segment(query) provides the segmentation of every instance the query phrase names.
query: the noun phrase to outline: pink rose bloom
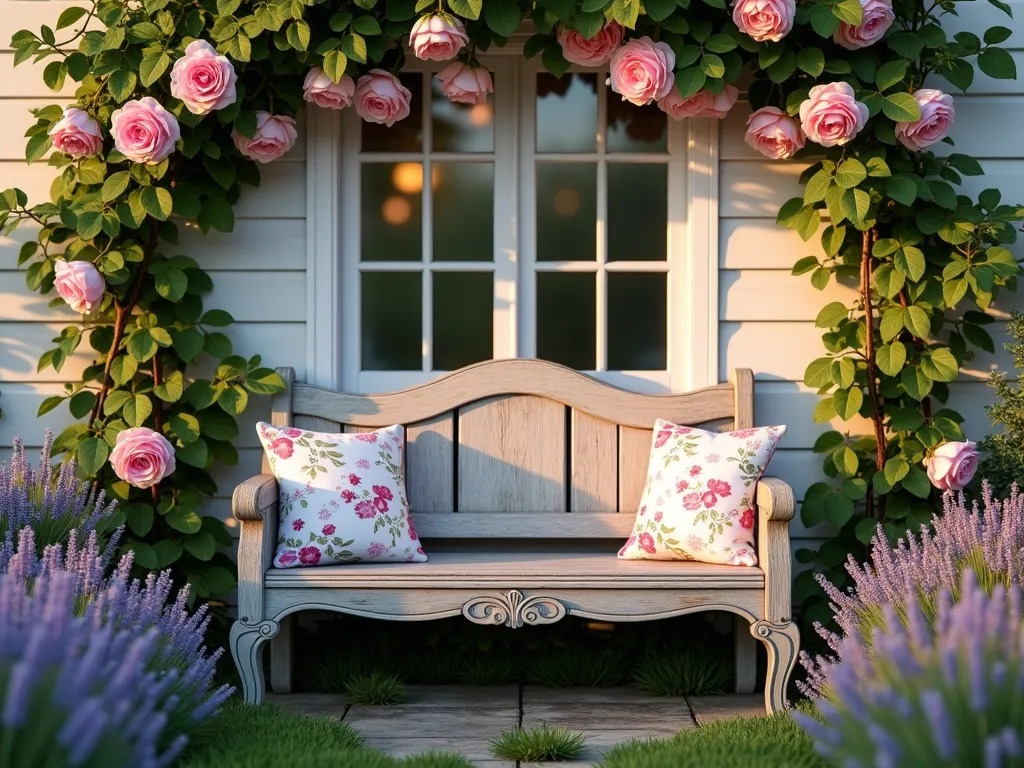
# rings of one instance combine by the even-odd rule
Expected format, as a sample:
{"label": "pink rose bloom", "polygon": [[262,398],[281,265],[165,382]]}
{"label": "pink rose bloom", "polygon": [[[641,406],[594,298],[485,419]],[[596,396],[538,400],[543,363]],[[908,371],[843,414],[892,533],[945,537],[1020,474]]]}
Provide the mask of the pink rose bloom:
{"label": "pink rose bloom", "polygon": [[231,137],[239,151],[246,157],[262,164],[268,163],[278,159],[291,149],[297,138],[294,119],[290,117],[271,115],[264,111],[256,111],[257,125],[255,134],[249,139],[234,129]]}
{"label": "pink rose bloom", "polygon": [[281,430],[281,433],[290,438],[299,438],[302,434],[302,430],[294,428],[285,428]]}
{"label": "pink rose bloom", "polygon": [[95,266],[90,261],[67,261],[63,259],[57,259],[54,264],[55,274],[54,286],[58,294],[75,312],[87,314],[99,305],[105,293],[105,281]]}
{"label": "pink rose bloom", "polygon": [[695,477],[701,473],[702,469],[701,465],[695,465],[690,468],[689,473],[691,477]]}
{"label": "pink rose bloom", "polygon": [[652,555],[656,553],[656,549],[655,542],[651,534],[645,532],[640,535],[637,540],[637,543],[640,549]]}
{"label": "pink rose bloom", "polygon": [[371,558],[376,558],[384,554],[387,548],[382,542],[372,542],[367,549],[367,555]]}
{"label": "pink rose bloom", "polygon": [[386,513],[389,509],[387,501],[383,497],[378,496],[373,499],[373,503],[377,510],[382,513]]}
{"label": "pink rose bloom", "polygon": [[373,485],[372,490],[375,496],[381,497],[390,502],[393,498],[392,492],[389,487],[378,485]]}
{"label": "pink rose bloom", "polygon": [[360,484],[361,479],[357,474],[352,473],[348,476],[348,480],[351,485],[356,486]]}
{"label": "pink rose bloom", "polygon": [[731,487],[729,483],[725,481],[712,479],[708,481],[708,490],[722,497],[727,497],[731,495]]}
{"label": "pink rose bloom", "polygon": [[355,83],[350,76],[344,75],[339,83],[334,83],[324,72],[322,68],[314,67],[306,75],[303,86],[303,97],[306,102],[314,104],[320,107],[339,110],[352,105],[355,89]]}
{"label": "pink rose bloom", "polygon": [[295,562],[298,558],[294,551],[288,550],[278,556],[278,561],[281,566],[288,566]]}
{"label": "pink rose bloom", "polygon": [[663,429],[657,433],[654,447],[659,448],[663,447],[672,436],[672,429]]}
{"label": "pink rose bloom", "polygon": [[281,437],[271,441],[269,448],[275,455],[282,459],[289,459],[293,454],[294,449],[292,441],[286,438]]}
{"label": "pink rose bloom", "polygon": [[363,442],[372,443],[376,443],[378,438],[376,432],[361,432],[354,434],[355,439]]}
{"label": "pink rose bloom", "polygon": [[654,521],[657,522],[661,522],[663,518],[663,511],[659,511],[655,513],[654,517]]}
{"label": "pink rose bloom", "polygon": [[896,137],[904,146],[913,151],[923,150],[940,141],[947,136],[954,122],[955,114],[952,96],[935,89],[919,89],[913,95],[920,108],[921,116],[918,120],[911,122],[897,122],[895,132]]}
{"label": "pink rose bloom", "polygon": [[663,99],[674,86],[675,53],[666,42],[654,42],[649,36],[639,38],[630,40],[615,50],[610,59],[610,75],[607,82],[615,93],[620,94],[623,99],[639,106]]}
{"label": "pink rose bloom", "polygon": [[715,493],[711,491],[707,491],[701,496],[701,500],[706,508],[710,508],[715,505],[718,499]]}
{"label": "pink rose bloom", "polygon": [[336,530],[336,526],[332,524],[328,524],[322,528],[322,532],[324,536],[330,536],[334,534]]}
{"label": "pink rose bloom", "polygon": [[632,544],[636,541],[636,535],[631,535],[620,549],[618,552],[618,557],[622,557]]}
{"label": "pink rose bloom", "polygon": [[307,565],[315,565],[319,563],[321,556],[321,552],[316,546],[310,546],[299,549],[299,559],[302,564]]}
{"label": "pink rose bloom", "polygon": [[710,103],[699,116],[714,119],[724,119],[735,104],[737,100],[739,91],[734,85],[726,85],[721,93],[711,95]]}
{"label": "pink rose bloom", "polygon": [[407,521],[407,527],[410,539],[414,541],[418,540],[418,536],[414,526],[412,518],[408,516]]}
{"label": "pink rose bloom", "polygon": [[[677,88],[672,88],[666,96],[657,102],[658,108],[676,120],[699,117],[710,107],[712,99],[712,93],[705,89],[685,98],[681,96]],[[670,430],[664,433],[670,435]]]}
{"label": "pink rose bloom", "polygon": [[734,554],[727,561],[727,565],[750,566],[754,566],[758,563],[756,557],[751,551],[744,547],[736,550]]}
{"label": "pink rose bloom", "polygon": [[569,29],[563,25],[559,25],[556,36],[562,50],[563,56],[569,62],[583,66],[599,66],[607,62],[615,50],[621,45],[625,31],[621,25],[614,21],[608,21],[594,37],[588,40],[578,31]]}
{"label": "pink rose bloom", "polygon": [[855,50],[867,47],[881,40],[895,19],[892,7],[891,0],[860,0],[863,12],[863,18],[861,24],[855,26],[844,22],[840,23],[833,36],[834,41],[839,45],[849,50]]}
{"label": "pink rose bloom", "polygon": [[445,61],[452,60],[469,41],[465,28],[461,20],[449,14],[432,14],[418,18],[410,33],[410,47],[416,57],[422,60]]}
{"label": "pink rose bloom", "polygon": [[217,53],[214,47],[204,40],[195,40],[187,46],[184,56],[175,62],[170,75],[172,97],[180,100],[191,113],[200,115],[229,106],[235,102],[237,76],[231,63],[226,57]]}
{"label": "pink rose bloom", "polygon": [[403,86],[395,75],[380,69],[372,69],[370,73],[361,77],[356,86],[354,106],[360,117],[366,121],[390,126],[408,116],[410,112],[411,92]]}
{"label": "pink rose bloom", "polygon": [[135,487],[145,489],[153,486],[175,471],[175,460],[174,449],[170,442],[160,434],[144,426],[121,431],[117,436],[115,446],[111,452],[109,460],[116,475],[122,480]]}
{"label": "pink rose bloom", "polygon": [[300,519],[296,519],[298,520],[293,521],[292,526],[294,531],[301,531],[305,524],[304,520]]}
{"label": "pink rose bloom", "polygon": [[457,60],[448,65],[436,75],[443,92],[451,102],[469,104],[482,104],[487,102],[488,94],[493,93],[493,82],[490,74],[484,67],[472,67]]}
{"label": "pink rose bloom", "polygon": [[117,150],[128,159],[134,162],[146,164],[159,164],[173,152],[175,143],[180,137],[180,129],[177,119],[153,98],[149,96],[127,102],[119,109],[114,111],[111,116],[111,130]]}
{"label": "pink rose bloom", "polygon": [[366,519],[375,517],[378,511],[373,502],[369,500],[364,500],[355,505],[356,516],[362,519]]}
{"label": "pink rose bloom", "polygon": [[676,486],[676,492],[682,494],[686,490],[687,490],[689,486],[689,482],[686,480],[680,480]]}
{"label": "pink rose bloom", "polygon": [[742,512],[740,520],[740,526],[745,529],[752,529],[754,524],[754,510],[748,508]]}
{"label": "pink rose bloom", "polygon": [[940,445],[926,461],[928,477],[934,486],[943,491],[960,491],[970,483],[977,469],[980,456],[973,441],[960,442],[951,441]]}
{"label": "pink rose bloom", "polygon": [[53,147],[59,152],[66,154],[75,159],[90,157],[98,153],[102,147],[102,134],[99,124],[86,111],[73,107],[68,107],[64,110],[62,118],[51,127],[48,134],[51,138]]}
{"label": "pink rose bloom", "polygon": [[355,494],[350,490],[346,489],[340,493],[343,500],[347,503],[351,503],[355,498]]}
{"label": "pink rose bloom", "polygon": [[734,431],[729,433],[730,436],[738,438],[746,438],[755,435],[759,430],[755,428],[750,428]]}
{"label": "pink rose bloom", "polygon": [[733,8],[733,20],[741,32],[760,42],[770,41],[777,42],[784,38],[792,30],[796,9],[795,0],[737,0]]}
{"label": "pink rose bloom", "polygon": [[755,111],[747,120],[747,129],[744,137],[748,146],[771,159],[789,159],[805,146],[806,138],[797,120],[787,115],[780,108],[768,106]]}
{"label": "pink rose bloom", "polygon": [[841,81],[810,88],[809,96],[800,106],[799,112],[802,130],[810,140],[824,147],[839,146],[844,145],[853,139],[864,127],[869,117],[869,111],[866,105],[856,100],[853,88],[847,83]]}
{"label": "pink rose bloom", "polygon": [[682,500],[683,505],[686,510],[693,511],[699,509],[701,501],[701,494],[694,492],[685,495]]}

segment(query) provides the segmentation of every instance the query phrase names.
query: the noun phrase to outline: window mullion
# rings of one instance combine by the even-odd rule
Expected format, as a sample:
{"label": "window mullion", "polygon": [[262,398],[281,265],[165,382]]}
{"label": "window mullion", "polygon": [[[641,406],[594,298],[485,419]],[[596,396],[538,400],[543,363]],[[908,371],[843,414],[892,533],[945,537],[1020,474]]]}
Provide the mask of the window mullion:
{"label": "window mullion", "polygon": [[424,152],[422,168],[422,191],[421,195],[422,215],[422,255],[423,263],[421,283],[422,287],[422,360],[423,371],[433,371],[433,297],[431,264],[433,260],[433,187],[432,180],[433,176],[431,154],[432,148],[432,103],[433,94],[429,71],[420,75],[424,78],[422,106],[423,111],[422,126],[422,139]]}
{"label": "window mullion", "polygon": [[598,157],[597,161],[596,220],[596,259],[598,267],[596,277],[596,317],[595,336],[596,344],[595,367],[596,371],[607,371],[607,273],[605,267],[607,263],[607,218],[608,214],[607,199],[607,165],[605,157],[607,142],[607,89],[601,86],[603,75],[598,74],[597,103],[598,120],[597,143]]}

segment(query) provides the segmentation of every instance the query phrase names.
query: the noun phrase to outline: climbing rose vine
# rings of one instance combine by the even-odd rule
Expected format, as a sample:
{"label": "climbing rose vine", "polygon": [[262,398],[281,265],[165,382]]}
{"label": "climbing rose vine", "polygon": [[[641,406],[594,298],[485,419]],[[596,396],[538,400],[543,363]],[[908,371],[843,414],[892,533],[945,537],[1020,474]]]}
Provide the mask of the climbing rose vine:
{"label": "climbing rose vine", "polygon": [[[20,255],[29,286],[85,316],[64,330],[39,363],[59,369],[86,338],[97,356],[80,383],[43,403],[43,412],[66,402],[78,422],[59,437],[58,447],[76,456],[83,475],[98,477],[123,506],[137,563],[149,569],[177,565],[203,596],[230,585],[214,549],[225,533],[219,522],[198,515],[201,500],[216,490],[209,471],[215,462],[235,462],[236,419],[252,393],[273,393],[283,382],[258,360],[238,357],[220,328],[233,322],[225,311],[203,307],[212,282],[196,261],[175,247],[180,226],[229,232],[243,187],[259,184],[260,168],[292,150],[297,137],[294,119],[301,108],[354,109],[363,120],[392,127],[417,107],[398,76],[408,56],[436,62],[443,93],[455,103],[480,104],[493,92],[492,77],[477,55],[504,44],[526,19],[531,25],[524,52],[559,76],[571,65],[607,66],[610,89],[633,105],[656,105],[673,119],[723,118],[735,108],[744,76],[750,108],[746,144],[772,160],[807,157],[803,196],[784,203],[778,222],[822,243],[822,254],[803,258],[793,268],[822,290],[835,278],[859,285],[859,299],[827,304],[818,316],[827,354],[809,365],[805,381],[823,396],[814,416],[821,421],[867,417],[871,433],[827,431],[816,445],[835,484],[818,483],[805,493],[804,522],[837,525],[840,536],[817,551],[799,555],[833,577],[847,554],[867,543],[879,521],[889,533],[929,519],[935,495],[925,471],[936,451],[946,468],[949,441],[965,442],[958,413],[938,406],[973,348],[992,349],[989,311],[998,289],[1015,287],[1019,265],[1005,245],[1014,241],[1021,212],[988,189],[975,200],[957,192],[962,176],[983,173],[973,158],[945,151],[956,108],[948,88],[968,90],[977,67],[991,78],[1015,78],[1014,60],[998,45],[1011,35],[1004,26],[951,37],[940,23],[958,9],[956,0],[804,0],[633,0],[146,0],[136,3],[101,1],[64,10],[54,26],[14,35],[15,63],[46,59],[43,79],[53,90],[74,89],[74,104],[37,109],[27,143],[28,162],[47,160],[59,173],[48,201],[29,202],[16,188],[4,192],[0,216],[7,232],[22,224],[34,227]],[[810,574],[797,589],[819,615],[827,609]]]}

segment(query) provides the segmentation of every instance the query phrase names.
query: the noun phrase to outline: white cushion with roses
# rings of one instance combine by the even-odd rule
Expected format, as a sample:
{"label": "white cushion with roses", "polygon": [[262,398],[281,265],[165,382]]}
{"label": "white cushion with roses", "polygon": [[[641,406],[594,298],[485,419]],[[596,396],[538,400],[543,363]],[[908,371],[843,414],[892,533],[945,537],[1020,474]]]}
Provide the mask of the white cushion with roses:
{"label": "white cushion with roses", "polygon": [[714,433],[657,420],[654,430],[647,478],[633,532],[619,552],[619,557],[626,559],[691,560],[732,565],[755,566],[757,561],[754,537],[754,490],[786,428],[786,426],[744,429],[725,433]]}
{"label": "white cushion with roses", "polygon": [[260,422],[256,427],[279,488],[279,531],[273,565],[280,568],[364,562],[422,562],[427,559],[411,521],[402,471],[404,427],[394,426],[371,432],[348,434],[332,434],[294,428],[279,428]]}

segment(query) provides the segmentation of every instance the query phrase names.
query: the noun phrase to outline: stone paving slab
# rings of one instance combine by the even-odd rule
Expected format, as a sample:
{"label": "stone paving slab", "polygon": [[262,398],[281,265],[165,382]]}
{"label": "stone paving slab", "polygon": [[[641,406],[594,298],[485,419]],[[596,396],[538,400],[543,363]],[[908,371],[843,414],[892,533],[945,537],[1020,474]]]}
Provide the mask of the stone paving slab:
{"label": "stone paving slab", "polygon": [[471,686],[409,686],[409,698],[402,704],[378,707],[351,705],[343,695],[315,694],[268,695],[266,700],[293,710],[343,719],[365,737],[366,745],[400,757],[434,750],[459,752],[480,768],[517,768],[515,762],[494,759],[489,744],[502,731],[519,727],[530,728],[544,724],[584,731],[588,736],[586,751],[576,760],[560,763],[522,763],[518,768],[537,768],[564,765],[570,768],[593,768],[609,748],[628,739],[667,738],[682,729],[689,729],[737,715],[763,715],[763,694],[690,697],[686,699],[653,696],[629,687],[556,689],[531,686],[470,687]]}

